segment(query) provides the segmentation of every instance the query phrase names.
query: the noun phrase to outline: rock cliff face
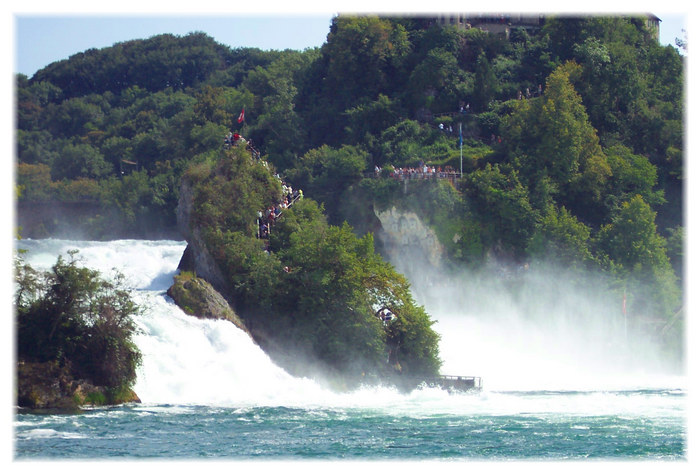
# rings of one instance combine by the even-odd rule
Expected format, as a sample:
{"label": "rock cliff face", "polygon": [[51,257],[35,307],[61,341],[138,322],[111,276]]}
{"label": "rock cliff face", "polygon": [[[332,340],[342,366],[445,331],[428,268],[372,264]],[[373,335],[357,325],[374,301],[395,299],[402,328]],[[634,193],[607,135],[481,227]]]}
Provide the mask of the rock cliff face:
{"label": "rock cliff face", "polygon": [[[387,210],[379,212],[375,208],[375,214],[381,223],[382,228],[377,235],[390,261],[402,271],[418,269],[427,264],[434,268],[438,268],[441,264],[444,253],[444,249],[433,230],[424,224],[415,212],[399,210],[393,206]],[[405,255],[411,255],[411,259],[406,259]],[[409,265],[413,268],[400,268]]]}
{"label": "rock cliff face", "polygon": [[177,217],[178,229],[185,238],[188,244],[178,267],[183,273],[176,278],[173,286],[168,290],[168,294],[183,311],[196,317],[228,320],[245,332],[259,343],[260,338],[258,334],[253,335],[242,319],[235,312],[232,307],[232,299],[227,290],[227,282],[216,262],[207,249],[199,230],[191,225],[192,211],[194,199],[192,186],[188,181],[183,179],[180,190],[180,195],[177,210]]}
{"label": "rock cliff face", "polygon": [[191,224],[191,216],[194,197],[192,187],[190,183],[183,179],[180,190],[180,195],[177,210],[176,209],[178,230],[188,243],[179,266],[179,270],[191,271],[208,282],[220,293],[227,298],[226,289],[226,281],[214,259],[207,250],[202,237],[198,229],[194,228]]}

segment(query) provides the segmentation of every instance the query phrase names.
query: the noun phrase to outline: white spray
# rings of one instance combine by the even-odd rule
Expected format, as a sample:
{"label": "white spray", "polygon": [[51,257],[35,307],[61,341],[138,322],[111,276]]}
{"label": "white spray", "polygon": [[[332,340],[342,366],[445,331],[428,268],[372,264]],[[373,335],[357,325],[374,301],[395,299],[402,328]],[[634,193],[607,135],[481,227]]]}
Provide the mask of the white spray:
{"label": "white spray", "polygon": [[447,276],[447,272],[421,265],[419,273],[408,259],[402,258],[393,262],[411,281],[416,299],[436,321],[434,328],[441,336],[440,350],[443,361],[443,372],[452,375],[475,375],[483,377],[485,387],[491,390],[609,390],[685,386],[683,378],[672,364],[665,360],[658,344],[643,331],[630,331],[622,309],[622,299],[616,294],[608,290],[602,276],[590,274],[584,280],[564,269],[546,265],[516,266],[507,271],[482,270]]}

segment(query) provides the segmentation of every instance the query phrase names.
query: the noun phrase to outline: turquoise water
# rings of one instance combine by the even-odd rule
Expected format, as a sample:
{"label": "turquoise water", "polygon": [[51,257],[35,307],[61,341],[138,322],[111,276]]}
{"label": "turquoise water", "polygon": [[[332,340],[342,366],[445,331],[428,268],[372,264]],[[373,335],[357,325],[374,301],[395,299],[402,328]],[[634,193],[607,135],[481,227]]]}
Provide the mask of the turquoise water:
{"label": "turquoise water", "polygon": [[[427,459],[546,460],[680,460],[686,457],[686,426],[683,407],[686,398],[682,392],[653,390],[609,393],[535,393],[485,394],[457,398],[453,402],[475,404],[473,415],[462,406],[459,413],[400,414],[390,409],[179,406],[158,405],[150,406],[131,405],[117,408],[92,410],[78,415],[18,415],[16,425],[16,455],[18,459],[51,458],[89,459],[100,458],[202,458],[326,460],[422,460]],[[645,409],[643,413],[623,412],[598,415],[588,412],[591,404],[598,404],[607,397],[618,407],[628,404]],[[529,406],[568,406],[567,410],[499,414],[503,404]],[[495,413],[485,412],[490,405]]]}
{"label": "turquoise water", "polygon": [[[552,314],[566,313],[566,309],[548,307],[546,317],[524,316],[522,304],[491,296],[482,286],[464,301],[449,309],[426,303],[429,313],[437,316],[436,330],[442,335],[440,347],[446,373],[483,376],[484,391],[474,394],[461,394],[425,387],[406,394],[389,387],[364,387],[350,393],[335,393],[316,380],[292,377],[277,366],[242,332],[226,321],[200,320],[182,313],[165,294],[186,244],[180,241],[130,241],[96,242],[51,240],[21,241],[33,266],[46,268],[69,249],[78,248],[87,265],[108,274],[114,266],[125,274],[138,302],[147,310],[135,319],[140,330],[135,340],[144,357],[134,389],[144,403],[89,410],[74,414],[17,413],[14,422],[14,457],[18,460],[141,460],[145,459],[294,460],[365,460],[398,461],[452,460],[520,461],[549,460],[681,461],[687,458],[687,393],[685,377],[663,373],[653,350],[645,342],[627,338],[624,344],[611,344],[612,325],[573,324],[571,330],[562,322],[577,315],[553,321]],[[567,307],[602,315],[601,310],[592,311],[557,287],[558,296]],[[486,295],[479,315],[477,293]],[[446,299],[431,286],[435,302]],[[598,301],[587,296],[580,301]]]}

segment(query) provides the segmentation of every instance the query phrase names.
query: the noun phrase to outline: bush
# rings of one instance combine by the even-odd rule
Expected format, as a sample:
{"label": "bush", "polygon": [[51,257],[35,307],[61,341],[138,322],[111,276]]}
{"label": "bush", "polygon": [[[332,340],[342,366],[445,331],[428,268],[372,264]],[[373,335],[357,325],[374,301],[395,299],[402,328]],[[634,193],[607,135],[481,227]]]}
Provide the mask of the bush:
{"label": "bush", "polygon": [[131,386],[136,378],[136,370],[141,360],[141,354],[131,339],[136,330],[132,317],[140,310],[132,300],[128,291],[122,289],[122,275],[117,275],[113,281],[104,280],[97,271],[80,267],[75,257],[76,251],[71,251],[68,262],[61,255],[51,270],[40,274],[19,258],[16,263],[16,280],[15,301],[17,313],[17,360],[32,362],[55,362],[69,367],[74,378],[90,380],[95,385],[124,389]]}

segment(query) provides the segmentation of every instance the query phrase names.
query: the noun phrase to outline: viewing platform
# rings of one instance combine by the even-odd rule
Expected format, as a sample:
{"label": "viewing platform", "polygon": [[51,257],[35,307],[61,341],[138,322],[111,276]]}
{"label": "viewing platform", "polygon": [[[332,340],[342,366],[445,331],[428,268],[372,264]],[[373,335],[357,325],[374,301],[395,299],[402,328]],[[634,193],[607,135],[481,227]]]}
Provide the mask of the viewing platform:
{"label": "viewing platform", "polygon": [[461,376],[441,375],[433,379],[425,380],[426,385],[439,387],[444,389],[458,391],[482,391],[482,378],[473,376]]}
{"label": "viewing platform", "polygon": [[416,385],[413,387],[419,387],[423,385],[433,388],[438,388],[452,392],[481,392],[482,388],[482,378],[474,376],[464,376],[440,375],[439,376],[430,378],[417,378],[412,380]]}
{"label": "viewing platform", "polygon": [[[460,177],[460,172],[449,170],[451,171],[422,172],[424,171],[412,171],[400,172],[398,171],[390,173],[388,177],[389,178],[401,181],[421,180],[425,179],[446,180],[450,181],[453,185]],[[367,172],[363,173],[363,178],[381,178],[383,177],[382,173],[372,172]]]}

